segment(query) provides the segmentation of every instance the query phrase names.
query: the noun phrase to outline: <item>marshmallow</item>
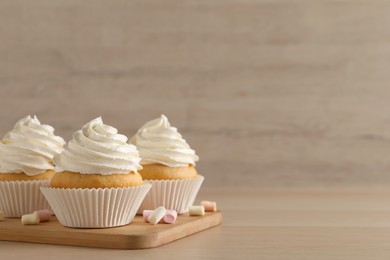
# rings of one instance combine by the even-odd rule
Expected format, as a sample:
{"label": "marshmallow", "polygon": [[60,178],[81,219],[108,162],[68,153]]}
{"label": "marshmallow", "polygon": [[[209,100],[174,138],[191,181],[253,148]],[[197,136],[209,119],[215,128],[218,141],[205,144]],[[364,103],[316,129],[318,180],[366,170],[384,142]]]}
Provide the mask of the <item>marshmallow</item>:
{"label": "marshmallow", "polygon": [[204,206],[198,205],[200,206],[196,205],[198,206],[191,206],[189,209],[189,215],[192,216],[201,216],[205,215],[205,210]]}
{"label": "marshmallow", "polygon": [[146,223],[148,222],[148,218],[153,212],[153,210],[143,210],[143,218]]}
{"label": "marshmallow", "polygon": [[22,224],[25,225],[34,225],[39,224],[40,220],[38,215],[35,211],[34,213],[30,214],[23,215],[21,219]]}
{"label": "marshmallow", "polygon": [[210,201],[201,201],[201,205],[204,207],[206,212],[215,212],[217,211],[217,207],[216,202]]}
{"label": "marshmallow", "polygon": [[174,210],[166,210],[166,213],[162,220],[163,220],[164,223],[171,224],[175,223],[175,222],[177,218],[177,212]]}
{"label": "marshmallow", "polygon": [[50,221],[50,219],[52,214],[48,209],[44,209],[44,210],[35,211],[34,213],[37,213],[39,218],[40,222],[46,222]]}
{"label": "marshmallow", "polygon": [[[177,212],[174,210],[166,210],[166,212],[162,219],[158,222],[163,222],[167,224],[172,224],[176,221],[177,217]],[[144,210],[143,213],[143,218],[145,222],[149,222],[148,219],[150,215],[155,211],[153,210]]]}
{"label": "marshmallow", "polygon": [[154,225],[158,223],[165,215],[166,213],[166,209],[163,207],[158,207],[158,208],[153,211],[153,212],[148,218],[149,223],[153,224]]}
{"label": "marshmallow", "polygon": [[3,221],[5,219],[5,215],[3,211],[0,211],[0,221]]}

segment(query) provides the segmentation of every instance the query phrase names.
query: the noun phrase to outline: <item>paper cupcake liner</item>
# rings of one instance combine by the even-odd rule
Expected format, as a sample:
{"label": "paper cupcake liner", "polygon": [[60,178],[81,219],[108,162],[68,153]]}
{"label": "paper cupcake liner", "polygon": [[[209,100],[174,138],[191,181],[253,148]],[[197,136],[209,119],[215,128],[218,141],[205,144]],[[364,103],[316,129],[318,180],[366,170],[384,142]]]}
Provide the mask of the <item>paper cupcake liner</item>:
{"label": "paper cupcake liner", "polygon": [[41,192],[39,187],[45,187],[49,186],[50,182],[49,180],[36,180],[32,181],[0,181],[0,209],[4,212],[6,217],[20,217],[25,214],[29,214],[37,210],[46,209],[51,210],[49,204]]}
{"label": "paper cupcake liner", "polygon": [[147,182],[143,185],[125,188],[87,189],[74,189],[52,188],[41,188],[42,192],[49,202],[57,218],[61,224],[68,227],[81,228],[103,228],[121,226],[131,223],[143,199],[151,187]]}
{"label": "paper cupcake liner", "polygon": [[192,206],[202,183],[205,178],[199,174],[199,177],[195,179],[171,180],[144,180],[144,182],[152,184],[152,187],[149,192],[146,196],[141,205],[137,213],[142,214],[143,210],[150,210],[162,206],[168,209],[176,210],[178,214],[182,214],[188,212],[190,206]]}

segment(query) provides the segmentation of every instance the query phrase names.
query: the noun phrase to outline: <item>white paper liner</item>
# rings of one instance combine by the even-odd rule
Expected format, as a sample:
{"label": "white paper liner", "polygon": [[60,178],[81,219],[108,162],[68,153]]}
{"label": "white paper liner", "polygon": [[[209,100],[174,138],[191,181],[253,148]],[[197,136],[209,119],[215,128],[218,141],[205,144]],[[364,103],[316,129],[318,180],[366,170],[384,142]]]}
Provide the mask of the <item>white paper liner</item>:
{"label": "white paper liner", "polygon": [[81,228],[103,228],[121,226],[131,223],[143,199],[151,187],[147,182],[143,185],[125,188],[87,189],[42,188],[40,189],[49,202],[57,218],[61,224],[68,227]]}
{"label": "white paper liner", "polygon": [[49,204],[41,192],[39,187],[46,187],[50,185],[50,180],[35,180],[33,181],[0,181],[0,209],[4,212],[6,217],[20,217],[25,214],[30,214],[37,210],[45,209],[49,209],[51,211]]}
{"label": "white paper liner", "polygon": [[160,206],[177,211],[178,214],[182,214],[188,212],[190,206],[192,206],[195,200],[197,194],[204,179],[200,174],[199,177],[195,179],[171,180],[144,180],[144,182],[152,184],[152,187],[149,192],[146,196],[141,205],[137,213],[138,214],[142,214],[143,210],[153,210]]}

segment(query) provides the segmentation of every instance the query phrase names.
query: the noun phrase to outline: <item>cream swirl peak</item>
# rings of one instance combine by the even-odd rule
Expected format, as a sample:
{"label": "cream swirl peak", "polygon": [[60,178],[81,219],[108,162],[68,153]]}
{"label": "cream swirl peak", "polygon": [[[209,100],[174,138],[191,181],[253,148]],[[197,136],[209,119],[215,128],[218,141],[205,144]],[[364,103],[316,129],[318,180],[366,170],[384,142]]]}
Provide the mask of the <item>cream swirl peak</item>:
{"label": "cream swirl peak", "polygon": [[83,174],[100,174],[104,175],[115,174],[127,174],[143,168],[139,164],[141,160],[137,148],[133,145],[127,143],[128,138],[118,133],[117,129],[111,126],[104,124],[100,116],[84,125],[81,129],[73,133],[73,137],[65,147],[65,150],[53,159],[56,165],[55,171],[60,172],[66,171],[77,172]]}
{"label": "cream swirl peak", "polygon": [[13,129],[4,136],[0,143],[0,173],[24,173],[30,176],[37,175],[49,170],[55,169],[52,161],[53,157],[61,152],[65,143],[61,137],[54,135],[54,128],[48,125],[41,124],[37,117],[26,116],[18,121],[15,125]]}
{"label": "cream swirl peak", "polygon": [[138,130],[136,134],[132,138],[130,142],[136,145],[140,153],[142,159],[141,164],[145,165],[150,164],[157,163],[172,167],[185,167],[189,165],[195,165],[195,162],[199,160],[199,158],[182,137],[175,127],[171,126],[166,115],[161,115],[160,117],[148,122]]}

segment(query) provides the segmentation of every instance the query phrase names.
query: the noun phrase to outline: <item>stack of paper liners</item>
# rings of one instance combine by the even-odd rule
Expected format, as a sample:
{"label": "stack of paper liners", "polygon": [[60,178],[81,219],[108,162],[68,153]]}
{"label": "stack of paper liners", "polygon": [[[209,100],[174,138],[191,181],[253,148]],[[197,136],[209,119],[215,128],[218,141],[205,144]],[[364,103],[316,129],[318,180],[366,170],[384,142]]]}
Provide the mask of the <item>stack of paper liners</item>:
{"label": "stack of paper liners", "polygon": [[141,203],[151,186],[150,184],[146,183],[145,184],[126,188],[86,189],[40,188],[52,207],[55,214],[61,224],[68,227],[83,228],[103,228],[121,226],[131,223]]}
{"label": "stack of paper liners", "polygon": [[4,211],[6,217],[20,217],[25,214],[29,214],[37,210],[46,209],[52,210],[51,209],[48,202],[40,191],[40,187],[48,187],[51,181],[45,180],[36,180],[32,181],[0,181],[0,210]]}

